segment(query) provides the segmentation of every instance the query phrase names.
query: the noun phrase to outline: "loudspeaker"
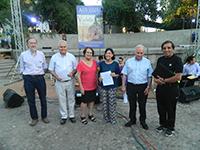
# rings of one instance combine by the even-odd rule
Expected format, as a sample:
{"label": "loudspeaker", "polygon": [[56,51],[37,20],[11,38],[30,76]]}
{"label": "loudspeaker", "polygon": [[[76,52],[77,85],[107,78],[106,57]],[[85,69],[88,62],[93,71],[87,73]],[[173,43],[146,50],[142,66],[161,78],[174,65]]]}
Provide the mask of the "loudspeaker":
{"label": "loudspeaker", "polygon": [[181,88],[180,92],[179,101],[183,103],[188,103],[188,102],[200,99],[200,87],[196,86],[191,86],[189,87],[185,87]]}
{"label": "loudspeaker", "polygon": [[3,94],[3,99],[5,103],[5,107],[7,107],[12,108],[21,106],[24,101],[23,97],[22,97],[15,92],[15,91],[11,89],[7,89]]}

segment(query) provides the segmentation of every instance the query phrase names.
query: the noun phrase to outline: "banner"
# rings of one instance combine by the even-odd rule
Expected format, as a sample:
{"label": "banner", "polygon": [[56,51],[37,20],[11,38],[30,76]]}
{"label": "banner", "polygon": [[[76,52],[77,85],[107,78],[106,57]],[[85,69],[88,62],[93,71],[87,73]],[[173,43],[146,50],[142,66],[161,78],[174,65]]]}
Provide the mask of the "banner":
{"label": "banner", "polygon": [[78,48],[92,47],[93,48],[104,48],[104,44],[103,29],[103,10],[102,6],[77,6],[76,9],[77,13],[77,17],[78,35]]}

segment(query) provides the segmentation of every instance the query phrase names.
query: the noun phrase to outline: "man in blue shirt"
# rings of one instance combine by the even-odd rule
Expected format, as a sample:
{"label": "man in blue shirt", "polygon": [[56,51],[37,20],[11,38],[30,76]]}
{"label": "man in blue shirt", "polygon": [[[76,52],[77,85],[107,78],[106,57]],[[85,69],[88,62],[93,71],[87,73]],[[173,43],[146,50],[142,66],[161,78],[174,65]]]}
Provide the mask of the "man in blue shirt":
{"label": "man in blue shirt", "polygon": [[[137,45],[135,49],[135,56],[127,60],[122,70],[123,77],[122,84],[122,91],[124,92],[126,91],[128,96],[129,106],[130,107],[129,114],[130,121],[128,121],[125,125],[126,127],[130,127],[131,125],[136,124],[136,116],[137,100],[139,105],[140,119],[139,117],[140,123],[145,130],[149,129],[145,121],[146,119],[146,102],[149,91],[151,86],[152,78],[152,74],[153,70],[151,65],[150,60],[144,57],[144,51],[145,47],[142,45]],[[127,81],[127,86],[126,84]]]}

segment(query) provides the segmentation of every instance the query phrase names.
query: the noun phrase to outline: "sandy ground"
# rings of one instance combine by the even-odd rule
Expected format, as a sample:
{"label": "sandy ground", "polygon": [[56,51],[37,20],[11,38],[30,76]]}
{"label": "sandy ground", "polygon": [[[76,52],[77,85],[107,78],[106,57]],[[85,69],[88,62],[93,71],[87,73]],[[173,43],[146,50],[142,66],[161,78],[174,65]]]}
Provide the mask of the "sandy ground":
{"label": "sandy ground", "polygon": [[[149,130],[143,130],[140,125],[139,122],[131,128],[125,128],[123,124],[127,121],[128,111],[128,104],[123,103],[122,99],[117,99],[117,108],[118,116],[116,125],[106,124],[103,120],[102,111],[98,108],[101,108],[101,105],[95,106],[99,109],[95,109],[95,114],[97,118],[97,123],[90,122],[86,125],[81,124],[79,114],[79,107],[76,108],[76,117],[77,121],[74,125],[69,121],[64,125],[59,125],[59,119],[58,104],[52,80],[47,79],[47,83],[48,91],[47,89],[48,105],[48,115],[50,122],[48,125],[40,121],[35,127],[31,127],[27,124],[30,119],[27,101],[24,102],[23,105],[17,108],[9,109],[4,107],[3,97],[2,95],[7,88],[13,89],[22,96],[24,95],[23,86],[23,82],[18,82],[5,87],[1,81],[0,90],[0,120],[0,150],[132,150],[136,149],[141,150],[200,150],[200,110],[199,112],[200,105],[200,101],[195,101],[188,104],[184,104],[178,103],[177,108],[177,118],[175,135],[171,137],[165,137],[163,133],[159,134],[154,130],[158,125],[158,116],[156,108],[156,102],[153,95],[150,95],[147,104],[147,123],[149,126]],[[40,109],[40,105],[39,100],[37,100],[38,110]]]}

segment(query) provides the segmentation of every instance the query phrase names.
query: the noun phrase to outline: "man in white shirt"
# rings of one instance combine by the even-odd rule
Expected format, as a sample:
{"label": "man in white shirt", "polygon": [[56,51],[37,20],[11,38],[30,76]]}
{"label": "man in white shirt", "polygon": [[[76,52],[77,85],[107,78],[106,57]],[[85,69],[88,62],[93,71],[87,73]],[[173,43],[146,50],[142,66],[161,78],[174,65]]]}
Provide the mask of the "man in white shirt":
{"label": "man in white shirt", "polygon": [[62,125],[65,124],[68,117],[72,123],[76,123],[74,111],[75,101],[75,91],[74,82],[73,78],[76,71],[77,62],[75,56],[68,52],[67,51],[67,42],[63,40],[61,40],[58,45],[59,47],[59,52],[53,55],[50,61],[49,68],[49,70],[51,73],[56,79],[55,88],[56,88],[56,92],[58,96],[59,102],[59,109],[61,116],[60,124]]}
{"label": "man in white shirt", "polygon": [[127,60],[122,70],[123,77],[122,84],[122,91],[127,92],[129,104],[129,115],[130,121],[128,121],[124,126],[129,127],[135,124],[136,124],[136,115],[137,101],[139,105],[140,118],[139,116],[139,118],[141,126],[146,130],[148,129],[148,125],[146,123],[146,103],[150,87],[151,87],[152,77],[152,73],[153,71],[150,60],[144,57],[144,51],[145,47],[142,45],[137,45],[135,49],[135,56]]}
{"label": "man in white shirt", "polygon": [[34,126],[37,124],[38,120],[38,116],[35,99],[35,88],[37,91],[40,99],[41,105],[41,117],[43,122],[45,123],[49,123],[49,121],[47,118],[47,110],[46,91],[46,85],[44,77],[45,71],[47,68],[46,59],[45,61],[45,56],[43,52],[39,51],[36,49],[37,41],[35,38],[29,38],[27,41],[28,47],[29,49],[24,52],[21,53],[20,58],[20,72],[23,76],[24,81],[24,85],[25,91],[29,106],[30,112],[30,113],[32,120],[29,124],[30,126]]}

